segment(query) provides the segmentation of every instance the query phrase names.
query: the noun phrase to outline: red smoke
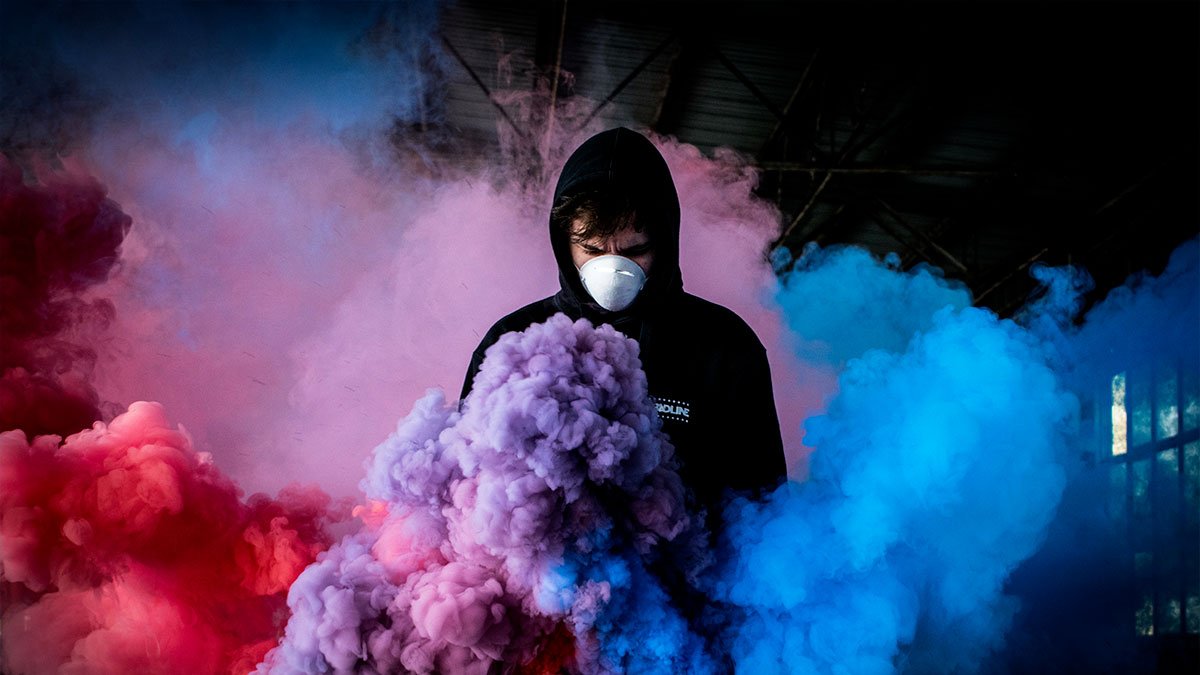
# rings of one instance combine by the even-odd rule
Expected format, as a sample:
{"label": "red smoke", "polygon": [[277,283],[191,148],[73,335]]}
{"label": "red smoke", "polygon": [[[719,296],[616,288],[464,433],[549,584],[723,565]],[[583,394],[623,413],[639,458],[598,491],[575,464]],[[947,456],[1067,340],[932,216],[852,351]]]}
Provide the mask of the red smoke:
{"label": "red smoke", "polygon": [[185,431],[170,427],[159,404],[138,403],[107,425],[101,423],[62,442],[55,436],[40,436],[30,443],[22,431],[0,433],[0,570],[7,595],[0,633],[10,672],[55,672],[70,665],[97,672],[244,672],[253,668],[281,633],[287,587],[329,542],[324,527],[329,498],[318,490],[286,489],[276,501],[257,494],[243,504],[236,486],[215,468],[206,454],[194,452]]}
{"label": "red smoke", "polygon": [[71,170],[38,170],[36,181],[26,181],[20,168],[0,158],[0,671],[36,674],[81,668],[93,672],[248,672],[276,642],[285,616],[285,595],[294,578],[330,543],[324,528],[330,499],[317,489],[286,489],[276,501],[258,494],[243,502],[238,488],[214,467],[208,454],[195,452],[186,431],[171,427],[158,403],[136,403],[109,424],[101,423],[100,403],[89,379],[97,356],[91,348],[114,315],[110,301],[86,297],[90,287],[108,278],[131,222],[96,180]]}
{"label": "red smoke", "polygon": [[68,170],[51,170],[39,166],[37,184],[24,181],[21,169],[0,155],[0,430],[20,428],[33,435],[50,433],[66,435],[87,427],[100,418],[97,396],[89,381],[96,353],[86,346],[89,335],[112,319],[112,303],[82,297],[87,289],[107,278],[116,261],[120,245],[132,222],[106,195],[103,187],[93,179]]}

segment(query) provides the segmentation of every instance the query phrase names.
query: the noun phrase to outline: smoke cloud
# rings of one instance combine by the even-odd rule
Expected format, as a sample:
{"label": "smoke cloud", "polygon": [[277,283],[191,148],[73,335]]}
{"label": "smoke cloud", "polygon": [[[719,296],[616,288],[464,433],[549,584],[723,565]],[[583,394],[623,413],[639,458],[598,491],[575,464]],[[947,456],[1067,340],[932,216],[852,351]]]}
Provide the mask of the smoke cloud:
{"label": "smoke cloud", "polygon": [[[962,309],[971,305],[970,293],[961,282],[945,279],[940,269],[921,265],[908,272],[900,272],[898,257],[887,257],[881,265],[865,250],[853,247],[816,248],[812,246],[782,274],[778,301],[789,326],[798,337],[797,350],[806,362],[826,363],[839,368],[870,350],[903,351],[915,334],[929,332],[938,312],[944,308]],[[814,311],[813,305],[819,298],[821,311]]]}
{"label": "smoke cloud", "polygon": [[42,165],[34,182],[26,182],[18,166],[0,155],[0,325],[0,430],[23,428],[31,434],[67,434],[89,426],[100,417],[99,399],[90,382],[97,355],[88,343],[113,319],[113,305],[104,299],[87,297],[88,290],[108,277],[117,260],[119,247],[132,221],[114,202],[106,198],[105,189],[94,179],[74,169],[55,170]]}
{"label": "smoke cloud", "polygon": [[[1200,248],[1195,240],[1179,248],[1160,277],[1138,274],[1076,322],[1088,278],[1081,269],[1037,269],[1047,290],[1014,323],[967,306],[968,295],[927,268],[904,273],[855,249],[812,250],[783,274],[781,305],[794,308],[813,297],[840,298],[831,312],[787,314],[802,336],[802,355],[845,363],[828,413],[807,420],[805,442],[815,448],[808,482],[787,485],[763,503],[734,503],[727,517],[734,523],[724,543],[728,564],[712,588],[743,614],[726,640],[738,665],[750,672],[819,672],[844,667],[857,672],[995,671],[1118,667],[1131,672],[1153,672],[1162,659],[1183,664],[1187,655],[1147,651],[1154,626],[1176,632],[1200,589],[1183,581],[1194,562],[1195,505],[1200,486],[1200,455],[1191,441],[1200,420],[1197,358],[1200,347]],[[1151,440],[1180,445],[1127,466],[1112,457],[1126,451],[1109,411],[1115,381],[1125,387],[1126,373],[1143,377],[1141,402],[1130,399],[1128,449]],[[855,310],[880,297],[888,300],[867,311]],[[1129,533],[1141,529],[1153,533],[1137,542]],[[1156,373],[1157,393],[1144,381]]]}
{"label": "smoke cloud", "polygon": [[[119,307],[95,377],[101,397],[121,403],[148,397],[166,404],[244,485],[269,492],[323,470],[329,491],[350,494],[366,451],[385,434],[400,405],[431,383],[444,384],[452,350],[439,360],[426,359],[431,349],[396,330],[398,326],[435,333],[441,326],[424,308],[437,299],[421,294],[418,245],[405,246],[406,230],[417,215],[435,209],[436,189],[417,157],[397,157],[385,139],[388,126],[420,119],[427,109],[421,97],[431,66],[427,46],[436,12],[431,4],[325,7],[154,5],[119,7],[114,14],[67,22],[55,35],[58,55],[109,102],[92,123],[94,132],[79,153],[93,173],[102,177],[137,222],[124,246],[122,270],[100,291]],[[459,234],[447,231],[438,247],[446,265]],[[98,29],[104,58],[98,58],[85,39]],[[352,341],[337,333],[341,322],[357,326]],[[412,295],[395,299],[397,282]],[[435,224],[472,214],[468,208]]]}
{"label": "smoke cloud", "polygon": [[[782,305],[806,302],[822,289],[834,289],[849,310],[792,316],[812,338],[803,349],[846,362],[827,414],[806,421],[806,442],[815,448],[807,483],[787,485],[766,502],[731,505],[732,528],[725,543],[732,561],[717,581],[716,593],[744,610],[745,618],[729,639],[733,657],[748,672],[824,672],[842,667],[855,672],[947,672],[975,669],[1001,641],[1015,605],[1003,590],[1009,572],[1038,548],[1066,482],[1061,457],[1067,436],[1075,429],[1076,398],[1063,389],[1039,340],[1018,325],[965,305],[966,295],[923,269],[906,274],[873,260],[861,250],[816,251],[785,274]],[[871,312],[857,312],[851,334],[850,311],[883,297]]]}
{"label": "smoke cloud", "polygon": [[[683,486],[648,394],[635,343],[606,325],[599,328],[561,316],[507,336],[492,346],[461,412],[435,391],[421,399],[386,442],[376,448],[363,489],[374,502],[364,531],[346,538],[299,578],[288,598],[293,614],[280,648],[267,657],[268,672],[339,672],[364,668],[379,672],[489,672],[498,663],[556,672],[566,664],[581,672],[682,672],[704,662],[696,653],[699,643],[648,567],[670,553],[701,560],[699,521],[686,511]],[[551,661],[545,650],[563,630],[575,637],[574,647]]]}
{"label": "smoke cloud", "polygon": [[[1086,422],[1068,441],[1068,488],[1043,548],[1013,575],[1012,589],[1022,602],[1006,649],[996,660],[997,670],[1066,669],[1153,672],[1188,667],[1195,653],[1171,652],[1170,634],[1200,631],[1200,582],[1194,578],[1199,562],[1195,544],[1200,525],[1200,445],[1196,441],[1200,415],[1200,241],[1192,240],[1178,247],[1161,274],[1137,273],[1097,304],[1079,322],[1063,321],[1079,303],[1069,291],[1091,287],[1084,270],[1040,268],[1034,271],[1051,291],[1028,308],[1024,319],[1054,347],[1056,372],[1084,401],[1082,413]],[[1146,638],[1164,633],[1166,649]]]}
{"label": "smoke cloud", "polygon": [[47,434],[29,441],[23,431],[0,432],[0,591],[5,599],[0,621],[5,670],[18,674],[85,670],[91,672],[247,672],[276,641],[285,592],[299,573],[329,543],[324,526],[330,499],[317,489],[288,489],[275,501],[258,494],[243,503],[234,484],[213,465],[210,455],[195,452],[185,431],[170,427],[159,404],[136,403],[125,413],[65,439]]}
{"label": "smoke cloud", "polygon": [[[456,67],[433,42],[439,14],[435,3],[279,7],[151,4],[15,9],[14,19],[31,26],[28,49],[13,49],[20,72],[51,72],[74,101],[88,100],[86,121],[66,114],[52,125],[75,163],[101,180],[135,223],[122,245],[121,264],[95,294],[116,306],[89,380],[110,417],[134,400],[150,399],[164,403],[229,472],[251,490],[271,491],[320,472],[325,489],[340,495],[353,494],[361,462],[406,406],[430,386],[457,390],[471,352],[494,318],[556,290],[557,273],[546,235],[550,180],[569,150],[601,125],[576,129],[591,106],[574,100],[544,151],[546,167],[528,171],[532,158],[503,149],[493,162],[454,147],[453,136],[440,127],[442,71]],[[656,138],[677,178],[684,208],[682,265],[687,288],[725,303],[747,319],[769,350],[792,471],[804,473],[799,421],[821,406],[834,377],[793,358],[789,335],[771,301],[775,281],[760,254],[778,226],[775,211],[752,195],[756,178],[747,161],[727,153],[710,160],[693,147]],[[45,104],[39,89],[21,88],[4,110],[16,137],[42,137],[47,118],[68,110],[66,103]]]}
{"label": "smoke cloud", "polygon": [[[0,413],[0,666],[17,673],[61,670],[206,672],[391,670],[485,672],[497,663],[517,672],[723,672],[734,664],[748,672],[1095,669],[1152,670],[1157,660],[1138,639],[1200,618],[1200,588],[1157,589],[1158,570],[1194,570],[1199,458],[1197,244],[1182,247],[1161,277],[1139,276],[1076,321],[1083,271],[1037,270],[1051,290],[1014,322],[971,307],[969,293],[931,267],[905,272],[856,248],[814,249],[773,271],[761,254],[780,227],[776,210],[753,195],[756,176],[746,159],[655,137],[677,181],[683,211],[681,257],[686,288],[738,311],[767,345],[792,481],[764,501],[731,503],[721,539],[699,529],[645,393],[634,346],[609,330],[557,320],[498,343],[472,396],[461,409],[428,387],[457,392],[472,349],[494,319],[557,288],[546,232],[550,178],[572,147],[598,127],[573,128],[592,108],[574,99],[536,161],[506,146],[495,163],[456,147],[440,123],[442,58],[433,3],[394,5],[5,5],[5,24],[30,27],[8,43],[0,109]],[[284,486],[316,477],[334,495],[352,494],[368,461],[359,528],[329,548],[330,501],[315,489]]]}

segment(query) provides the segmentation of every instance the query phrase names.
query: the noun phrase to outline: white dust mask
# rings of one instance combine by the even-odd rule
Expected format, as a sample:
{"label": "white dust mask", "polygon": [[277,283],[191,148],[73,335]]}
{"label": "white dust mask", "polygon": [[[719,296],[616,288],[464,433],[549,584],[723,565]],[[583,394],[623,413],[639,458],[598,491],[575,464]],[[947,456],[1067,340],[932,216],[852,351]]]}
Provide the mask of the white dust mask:
{"label": "white dust mask", "polygon": [[640,266],[631,259],[617,255],[602,255],[590,260],[578,269],[583,285],[587,291],[600,306],[609,311],[619,311],[628,307],[634,300],[646,282],[646,275]]}

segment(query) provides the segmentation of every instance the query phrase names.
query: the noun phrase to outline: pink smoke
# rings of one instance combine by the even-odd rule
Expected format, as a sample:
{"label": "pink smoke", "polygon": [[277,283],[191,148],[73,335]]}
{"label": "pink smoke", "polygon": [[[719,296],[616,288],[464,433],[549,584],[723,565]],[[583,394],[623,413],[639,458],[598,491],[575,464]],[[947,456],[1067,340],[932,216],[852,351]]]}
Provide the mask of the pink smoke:
{"label": "pink smoke", "polygon": [[[213,138],[220,167],[149,133],[133,142],[132,130],[113,129],[85,163],[73,162],[68,183],[87,187],[90,202],[12,180],[13,189],[40,191],[45,213],[66,214],[65,204],[90,203],[94,231],[120,234],[63,240],[106,244],[108,253],[77,257],[84,271],[63,277],[82,281],[36,297],[71,298],[72,319],[36,333],[42,345],[67,346],[81,369],[7,369],[21,396],[77,390],[85,412],[58,428],[13,422],[10,427],[69,435],[109,410],[123,410],[122,402],[158,398],[197,436],[167,444],[184,457],[201,447],[231,476],[256,490],[273,490],[320,474],[323,486],[344,494],[361,474],[361,462],[406,405],[432,384],[457,391],[468,355],[492,319],[554,289],[557,278],[545,231],[546,189],[505,187],[475,174],[404,175],[364,166],[344,144],[312,132],[283,141],[267,132],[250,140],[233,126]],[[273,645],[279,626],[264,607],[279,609],[281,592],[325,543],[321,530],[288,523],[324,519],[317,495],[281,497],[282,521],[250,526],[265,497],[241,505],[233,481],[188,503],[181,487],[179,507],[203,522],[246,522],[239,535],[195,535],[211,542],[195,559],[237,558],[249,572],[220,565],[198,582],[192,568],[172,560],[150,573],[142,557],[175,545],[188,529],[177,520],[156,520],[154,508],[175,509],[170,486],[183,479],[142,467],[140,455],[125,462],[148,476],[136,483],[160,490],[138,537],[98,528],[99,515],[66,511],[35,526],[15,517],[61,490],[100,491],[101,475],[5,503],[6,542],[15,552],[5,562],[6,627],[18,620],[57,639],[58,650],[19,640],[4,650],[13,668],[51,668],[74,662],[114,663],[142,654],[152,626],[189,626],[187,639],[165,628],[157,638],[166,663],[246,671]],[[411,534],[429,523],[416,519],[370,529],[372,556],[422,570],[421,602],[410,598],[414,633],[429,644],[405,658],[460,665],[486,657],[550,670],[581,652],[599,664],[598,648],[574,641],[614,597],[600,583],[580,592],[575,623],[521,609],[537,567],[504,571],[526,585],[489,587],[496,565],[469,561],[545,536],[544,522],[503,515],[545,496],[515,480],[512,496],[493,487],[457,495],[477,516],[453,539],[469,560],[425,555],[449,544]],[[774,210],[752,197],[753,173],[734,156],[707,160],[693,148],[658,140],[677,178],[684,205],[683,267],[689,289],[733,307],[751,323],[771,350],[779,408],[794,470],[800,417],[819,403],[820,372],[795,386],[796,365],[786,348],[786,334],[768,301],[774,281],[760,254],[773,226]],[[149,429],[167,428],[160,409],[145,422],[141,403],[110,424]],[[639,528],[671,515],[679,500],[659,498],[642,504]],[[245,624],[232,629],[212,616],[219,603],[246,613]],[[39,485],[11,455],[5,469],[23,483]],[[119,209],[83,167],[110,179]],[[58,579],[62,570],[91,569],[84,581]],[[643,541],[675,535],[670,527],[648,530]],[[26,444],[49,454],[57,441],[37,439]],[[532,558],[526,551],[507,551],[510,566]],[[503,525],[511,540],[494,542],[487,533]],[[210,590],[203,599],[182,591],[189,583]],[[27,411],[70,411],[66,404],[23,408]],[[479,630],[502,607],[510,618]],[[438,476],[412,473],[409,479],[437,485]],[[86,447],[86,433],[62,447]],[[469,643],[481,651],[442,649]]]}
{"label": "pink smoke", "polygon": [[[24,377],[19,393],[68,391],[72,382],[88,405],[79,419],[51,429],[16,422],[9,426],[69,434],[98,418],[101,399],[111,411],[130,399],[161,398],[198,436],[167,443],[185,458],[196,446],[214,454],[197,465],[220,466],[249,486],[269,490],[319,474],[324,484],[344,493],[366,454],[407,402],[431,384],[457,391],[467,356],[492,319],[554,289],[556,272],[546,239],[543,189],[504,189],[478,177],[432,179],[365,168],[345,146],[319,136],[249,141],[231,130],[215,146],[232,162],[218,171],[150,134],[136,143],[116,132],[86,163],[90,170],[114,177],[112,191],[136,224],[129,236],[68,240],[106,243],[108,253],[79,259],[105,261],[72,276],[93,285],[44,297],[71,298],[72,320],[36,333],[44,344],[73,346],[80,372],[8,369],[8,382]],[[5,562],[6,626],[18,620],[58,640],[58,650],[18,640],[4,650],[13,668],[51,668],[74,662],[120,663],[119,658],[140,658],[153,626],[189,626],[187,639],[165,628],[156,639],[167,663],[246,671],[273,645],[278,626],[264,607],[279,607],[281,591],[325,543],[321,530],[288,523],[324,519],[319,497],[284,496],[274,508],[285,520],[250,526],[265,497],[241,505],[234,482],[220,477],[223,488],[178,502],[170,488],[183,478],[142,466],[136,452],[122,470],[146,473],[134,483],[159,490],[134,524],[138,537],[98,528],[99,515],[66,511],[33,525],[16,517],[60,491],[96,491],[113,480],[100,475],[5,502],[6,544],[14,552]],[[750,196],[753,177],[736,159],[706,160],[691,148],[661,141],[686,200],[709,194],[709,205],[685,215],[685,271],[691,289],[725,302],[745,315],[777,355],[779,322],[761,302],[773,283],[759,252],[772,212]],[[477,591],[484,566],[430,558],[402,535],[424,521],[409,519],[407,528],[376,526],[375,556],[417,564],[431,588],[411,610],[426,640],[483,645],[518,624],[530,637],[478,653],[505,660],[520,652],[527,668],[551,670],[581,650],[597,663],[596,647],[574,643],[575,626],[537,614],[481,632],[468,627],[531,592],[528,586]],[[149,572],[143,557],[174,546],[187,531],[210,543],[195,559],[237,558],[246,569],[216,566],[208,578],[176,560]],[[72,184],[88,186],[95,222],[125,235],[130,220],[82,168],[70,168]],[[37,438],[5,461],[14,481],[39,486],[25,457],[52,453],[58,441]],[[213,536],[153,514],[177,507],[204,522],[246,522],[241,534]],[[104,428],[167,429],[160,407],[140,404]],[[697,283],[718,268],[755,293],[710,294]],[[601,583],[581,592],[578,614],[593,616],[613,600]],[[514,503],[493,489],[459,495],[464,505],[481,501],[499,514]],[[688,241],[721,253],[729,263],[689,274],[696,261]],[[678,500],[658,498],[640,506],[641,525],[670,516]],[[537,521],[501,519],[517,543],[544,535]],[[487,539],[487,519],[456,539],[466,549],[505,544]],[[246,623],[233,629],[213,617],[217,605],[242,608]],[[73,199],[38,186],[47,213],[63,213]],[[275,176],[269,185],[240,180],[240,172]],[[72,438],[63,448],[85,448],[98,431]],[[789,436],[789,404],[781,387],[779,406]],[[191,583],[210,592],[201,599],[181,590]],[[651,529],[642,540],[672,535],[672,529]],[[86,580],[59,578],[64,570],[82,570]],[[55,373],[56,380],[35,380],[36,372]],[[775,357],[775,380],[788,377]],[[514,496],[535,504],[540,492]],[[53,404],[40,409],[68,412],[69,406]],[[439,539],[422,544],[431,550],[446,545]],[[91,390],[94,367],[100,395]],[[134,438],[127,451],[146,444]]]}
{"label": "pink smoke", "polygon": [[548,251],[541,276],[535,251],[545,238],[540,228],[521,229],[530,221],[518,196],[497,192],[486,179],[433,181],[398,169],[371,170],[339,140],[320,133],[315,125],[287,130],[223,128],[209,140],[215,165],[139,129],[115,129],[91,161],[92,169],[111,178],[112,191],[136,218],[121,272],[103,289],[120,308],[97,381],[103,396],[120,402],[149,397],[173,409],[230,472],[253,489],[270,490],[319,474],[327,490],[350,495],[367,454],[407,406],[430,385],[457,391],[472,349],[495,317],[552,290],[555,279]]}
{"label": "pink smoke", "polygon": [[[268,490],[321,473],[323,486],[337,494],[350,494],[367,453],[410,402],[432,385],[456,392],[478,338],[501,315],[557,289],[557,273],[547,238],[548,187],[506,184],[489,170],[464,173],[445,164],[435,176],[404,163],[393,169],[369,168],[346,143],[304,126],[281,131],[228,126],[215,133],[203,157],[138,130],[139,142],[122,142],[136,130],[113,130],[90,163],[136,220],[120,273],[103,289],[120,308],[98,381],[102,396],[119,402],[148,397],[168,405],[228,470],[253,490]],[[683,210],[681,262],[687,289],[732,307],[754,327],[769,351],[790,468],[802,475],[800,420],[821,407],[824,394],[834,388],[831,374],[798,362],[772,300],[777,283],[762,253],[777,227],[777,211],[752,194],[755,178],[750,166],[735,156],[704,157],[693,147],[658,139],[679,186]]]}
{"label": "pink smoke", "polygon": [[752,194],[759,177],[751,162],[729,149],[718,149],[711,158],[703,155],[696,147],[659,137],[654,139],[672,171],[681,203],[681,264],[686,290],[736,311],[754,330],[768,351],[773,387],[790,477],[802,478],[807,474],[806,461],[810,449],[803,445],[802,421],[821,412],[836,391],[837,370],[832,365],[798,359],[798,340],[785,323],[784,313],[775,300],[781,283],[767,262],[768,248],[780,231],[780,213],[774,205]]}

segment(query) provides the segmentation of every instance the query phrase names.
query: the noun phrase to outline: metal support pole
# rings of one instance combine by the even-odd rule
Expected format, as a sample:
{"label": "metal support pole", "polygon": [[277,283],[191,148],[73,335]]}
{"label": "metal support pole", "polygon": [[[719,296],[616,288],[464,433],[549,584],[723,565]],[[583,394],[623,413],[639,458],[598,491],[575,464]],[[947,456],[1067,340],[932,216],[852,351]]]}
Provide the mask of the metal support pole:
{"label": "metal support pole", "polygon": [[876,202],[903,228],[910,233],[932,248],[947,261],[959,269],[962,273],[966,274],[970,272],[967,267],[953,255],[935,242],[922,231],[908,223],[886,202],[882,199],[876,198]]}
{"label": "metal support pole", "polygon": [[1016,176],[1015,172],[945,168],[924,168],[899,166],[895,167],[862,167],[817,166],[800,162],[772,161],[764,161],[757,164],[758,168],[764,171],[787,173],[811,173],[863,174],[861,175],[880,174],[918,176],[953,177],[973,178],[978,177],[1007,177]]}
{"label": "metal support pole", "polygon": [[[776,240],[772,245],[769,250],[773,250],[782,244],[787,238],[789,234],[793,231],[806,215],[825,188],[833,174],[826,170],[824,177],[816,190],[806,205],[796,217]],[[835,166],[846,160],[850,149],[849,145],[843,149],[842,154],[836,159]],[[856,128],[851,137],[855,136],[865,123],[865,117],[856,126]]]}
{"label": "metal support pole", "polygon": [[547,121],[545,131],[543,135],[543,143],[546,147],[542,153],[544,157],[549,150],[549,146],[553,141],[553,133],[561,69],[566,26],[567,8],[567,0],[562,0],[562,9],[559,27],[551,93],[547,113]]}
{"label": "metal support pole", "polygon": [[[820,51],[819,48],[814,51],[801,75],[799,80],[782,112],[783,112],[784,118],[791,113],[792,107],[808,80],[809,75]],[[777,119],[776,123],[771,132],[763,143],[757,155],[762,156],[770,145],[775,139],[784,125],[783,119]]]}
{"label": "metal support pole", "polygon": [[510,116],[507,111],[495,98],[491,91],[447,38],[443,34],[442,42],[463,67],[467,73],[499,112],[503,118],[517,134],[522,139],[528,141],[529,137],[528,133],[522,130]]}
{"label": "metal support pole", "polygon": [[934,261],[926,254],[924,250],[915,246],[910,242],[903,238],[896,230],[885,223],[882,219],[875,220],[877,225],[896,241],[915,254],[927,263],[931,265],[935,265]]}
{"label": "metal support pole", "polygon": [[1049,248],[1043,248],[1030,258],[979,294],[974,298],[973,305],[978,307],[984,298],[996,290],[1010,279],[1028,268],[1036,262],[1050,250]]}
{"label": "metal support pole", "polygon": [[781,125],[785,123],[786,115],[746,76],[717,48],[714,45],[713,52],[721,63],[773,114]]}
{"label": "metal support pole", "polygon": [[864,149],[868,147],[886,133],[897,126],[901,121],[913,114],[911,105],[910,107],[894,114],[887,119],[863,138],[854,146],[852,150],[848,151],[851,156],[856,155]]}
{"label": "metal support pole", "polygon": [[606,107],[672,43],[677,35],[673,32],[651,52],[626,78],[622,80],[610,94],[576,127],[576,131],[586,128],[597,115]]}
{"label": "metal support pole", "polygon": [[1148,181],[1162,166],[1153,169],[1141,178],[1119,193],[1096,210],[1091,216],[1093,218],[1097,217],[1118,203],[1130,194],[1135,191]]}
{"label": "metal support pole", "polygon": [[801,222],[825,188],[832,176],[832,173],[826,173],[822,181],[799,214],[795,217],[771,246],[771,251],[782,244],[796,227]]}
{"label": "metal support pole", "polygon": [[[1095,220],[1144,185],[1161,167],[1157,167],[1118,193],[1090,214],[1081,218],[1082,224]],[[1043,248],[1022,264],[991,286],[975,297],[973,305],[978,306],[984,298],[1016,275],[1022,272],[1051,250],[1047,248]],[[1093,241],[1085,254],[1093,252],[1119,234],[1120,228],[1112,230],[1107,234]]]}

